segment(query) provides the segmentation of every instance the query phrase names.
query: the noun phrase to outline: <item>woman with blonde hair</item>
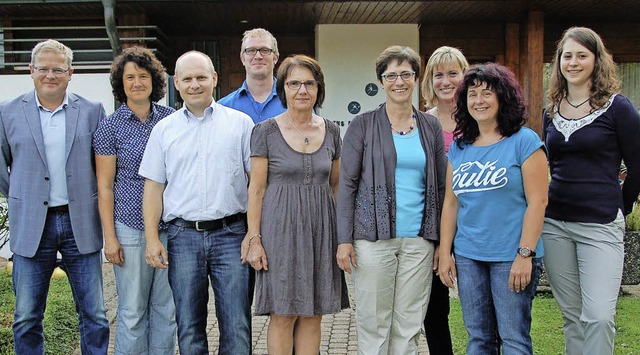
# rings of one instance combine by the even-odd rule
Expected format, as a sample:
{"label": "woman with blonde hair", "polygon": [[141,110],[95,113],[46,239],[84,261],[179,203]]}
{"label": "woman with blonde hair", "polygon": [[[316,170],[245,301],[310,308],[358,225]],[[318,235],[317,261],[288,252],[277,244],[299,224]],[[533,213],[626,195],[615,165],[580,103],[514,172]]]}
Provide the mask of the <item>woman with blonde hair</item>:
{"label": "woman with blonde hair", "polygon": [[[619,94],[620,83],[612,57],[607,51],[600,37],[593,30],[582,27],[574,27],[567,30],[559,42],[553,59],[550,83],[547,95],[550,103],[543,117],[543,134],[548,151],[551,180],[549,188],[549,200],[542,236],[545,246],[544,262],[552,291],[564,317],[565,351],[570,355],[587,353],[598,354],[613,354],[615,327],[614,320],[623,267],[624,251],[623,239],[625,224],[624,216],[630,212],[640,190],[640,117],[628,98]],[[618,178],[622,159],[626,163],[628,174],[621,189]]]}
{"label": "woman with blonde hair", "polygon": [[[459,49],[447,46],[443,46],[436,49],[427,62],[422,84],[422,93],[428,109],[426,113],[435,116],[443,127],[444,145],[445,153],[449,152],[449,147],[453,139],[453,132],[456,124],[453,118],[453,114],[455,110],[455,92],[458,84],[462,79],[469,65],[466,59]],[[444,355],[453,353],[448,317],[450,311],[449,290],[441,281],[439,277],[433,277],[430,299],[424,323],[425,332],[430,353]],[[438,261],[438,253],[436,248],[434,264],[434,272],[437,273]]]}
{"label": "woman with blonde hair", "polygon": [[456,124],[453,118],[453,114],[455,110],[455,92],[458,84],[462,79],[464,74],[469,67],[469,64],[465,57],[459,49],[453,47],[443,46],[436,49],[432,54],[428,61],[426,66],[422,84],[422,90],[423,96],[426,101],[427,113],[437,117],[443,128],[443,133],[445,141],[445,151],[448,152],[450,144],[453,140],[453,134]]}

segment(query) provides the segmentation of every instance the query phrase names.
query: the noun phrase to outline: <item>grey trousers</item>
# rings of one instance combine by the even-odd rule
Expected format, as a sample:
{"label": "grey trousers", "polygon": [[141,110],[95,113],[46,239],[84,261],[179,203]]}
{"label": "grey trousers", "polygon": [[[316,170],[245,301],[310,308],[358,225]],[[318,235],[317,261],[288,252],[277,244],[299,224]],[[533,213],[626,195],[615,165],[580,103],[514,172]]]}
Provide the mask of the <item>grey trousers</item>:
{"label": "grey trousers", "polygon": [[567,355],[597,354],[602,355],[613,354],[615,331],[614,320],[623,267],[624,253],[623,239],[625,224],[623,213],[619,211],[617,218],[612,222],[607,224],[568,222],[545,218],[542,234],[544,246],[544,263],[554,297],[562,313],[564,321],[565,351]]}

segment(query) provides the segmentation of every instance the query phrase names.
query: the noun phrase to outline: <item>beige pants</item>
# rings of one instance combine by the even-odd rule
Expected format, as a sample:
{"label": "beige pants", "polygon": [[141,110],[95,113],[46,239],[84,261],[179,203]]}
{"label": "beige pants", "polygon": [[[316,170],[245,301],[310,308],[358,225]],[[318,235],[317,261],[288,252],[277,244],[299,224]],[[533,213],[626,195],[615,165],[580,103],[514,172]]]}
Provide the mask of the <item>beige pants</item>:
{"label": "beige pants", "polygon": [[358,268],[353,268],[353,277],[355,294],[356,320],[358,339],[358,353],[367,355],[380,354],[387,355],[417,354],[419,337],[427,308],[433,274],[432,270],[434,250],[433,243],[418,237],[411,238],[398,238],[373,242],[361,240],[353,241]]}

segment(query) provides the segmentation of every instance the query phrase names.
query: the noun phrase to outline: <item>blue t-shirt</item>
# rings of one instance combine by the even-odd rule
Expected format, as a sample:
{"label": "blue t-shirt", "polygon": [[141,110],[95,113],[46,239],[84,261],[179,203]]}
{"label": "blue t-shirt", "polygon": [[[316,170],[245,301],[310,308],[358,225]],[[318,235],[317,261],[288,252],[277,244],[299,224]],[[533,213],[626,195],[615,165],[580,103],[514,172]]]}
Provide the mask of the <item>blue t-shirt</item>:
{"label": "blue t-shirt", "polygon": [[396,237],[416,237],[420,230],[422,219],[425,200],[426,156],[420,140],[420,137],[416,129],[410,135],[401,135],[393,134],[393,138],[397,157],[395,175],[396,207]]}
{"label": "blue t-shirt", "polygon": [[[523,127],[518,132],[491,145],[485,146],[464,145],[461,150],[455,142],[451,144],[448,156],[453,168],[452,186],[459,203],[457,218],[457,230],[454,241],[454,249],[455,253],[471,259],[483,261],[511,261],[515,258],[520,242],[524,215],[527,205],[523,183],[521,167],[528,157],[544,145],[538,135],[529,128]],[[537,258],[543,256],[542,239],[539,239],[535,249]]]}
{"label": "blue t-shirt", "polygon": [[242,86],[238,89],[217,101],[220,104],[227,107],[235,109],[249,115],[256,124],[265,120],[276,116],[282,113],[286,110],[282,105],[276,93],[276,80],[275,77],[271,95],[262,103],[258,103],[252,96],[247,87],[246,81],[244,81]]}

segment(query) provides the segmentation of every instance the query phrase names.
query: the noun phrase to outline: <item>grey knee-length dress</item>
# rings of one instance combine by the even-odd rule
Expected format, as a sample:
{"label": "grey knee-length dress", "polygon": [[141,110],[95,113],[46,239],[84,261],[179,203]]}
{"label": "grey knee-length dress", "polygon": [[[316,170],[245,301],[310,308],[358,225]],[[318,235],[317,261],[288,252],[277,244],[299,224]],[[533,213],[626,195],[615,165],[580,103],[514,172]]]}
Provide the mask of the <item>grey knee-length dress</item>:
{"label": "grey knee-length dress", "polygon": [[337,243],[335,206],[329,182],[332,161],[340,157],[341,141],[339,127],[332,122],[325,120],[326,133],[322,145],[314,153],[302,153],[294,150],[287,144],[274,118],[255,125],[251,139],[251,156],[268,158],[268,174],[262,209],[261,225],[262,243],[268,259],[268,271],[258,271],[256,276],[255,297],[255,315],[275,314],[285,316],[310,316],[335,313],[348,306],[348,298],[343,275],[336,262]]}

